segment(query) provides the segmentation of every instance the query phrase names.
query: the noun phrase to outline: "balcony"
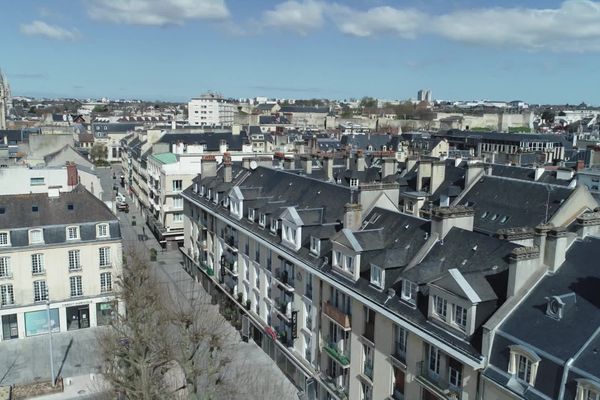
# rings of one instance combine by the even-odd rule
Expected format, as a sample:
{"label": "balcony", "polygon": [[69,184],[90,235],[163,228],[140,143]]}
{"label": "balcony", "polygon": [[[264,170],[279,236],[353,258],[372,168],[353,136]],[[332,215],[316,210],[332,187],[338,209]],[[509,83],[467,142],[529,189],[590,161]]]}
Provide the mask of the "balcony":
{"label": "balcony", "polygon": [[325,342],[323,348],[331,358],[338,362],[343,368],[349,368],[350,364],[350,356],[349,351],[337,342],[332,340],[328,337]]}
{"label": "balcony", "polygon": [[343,311],[334,306],[331,302],[327,301],[327,302],[323,303],[323,312],[327,317],[346,331],[351,330],[351,320],[350,316]]}
{"label": "balcony", "polygon": [[231,262],[224,259],[221,260],[221,265],[225,271],[226,272],[228,273],[233,277],[237,278],[238,276],[237,266],[237,262]]}
{"label": "balcony", "polygon": [[331,370],[327,370],[326,372],[321,372],[322,382],[327,386],[328,390],[335,394],[339,399],[348,399],[348,392],[347,383],[344,382],[343,376],[335,376]]}
{"label": "balcony", "polygon": [[462,388],[450,384],[447,378],[447,372],[441,371],[440,375],[430,370],[427,361],[420,361],[417,365],[417,380],[423,385],[440,395],[449,400],[457,400],[462,399]]}
{"label": "balcony", "polygon": [[274,277],[275,281],[287,292],[294,292],[294,284],[293,277],[292,273],[286,270],[279,268],[275,269]]}
{"label": "balcony", "polygon": [[286,322],[290,322],[291,318],[291,313],[292,309],[291,302],[286,300],[280,299],[275,299],[275,305],[274,309]]}

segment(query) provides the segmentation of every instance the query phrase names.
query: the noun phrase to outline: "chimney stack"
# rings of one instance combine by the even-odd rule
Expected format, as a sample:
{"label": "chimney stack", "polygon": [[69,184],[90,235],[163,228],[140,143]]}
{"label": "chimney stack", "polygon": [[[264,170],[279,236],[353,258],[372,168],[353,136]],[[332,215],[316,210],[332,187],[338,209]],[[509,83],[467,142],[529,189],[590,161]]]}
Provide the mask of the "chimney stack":
{"label": "chimney stack", "polygon": [[356,167],[356,171],[361,172],[365,171],[366,164],[363,152],[361,149],[357,150],[355,163]]}
{"label": "chimney stack", "polygon": [[67,162],[66,166],[67,170],[67,185],[71,187],[77,186],[79,182],[77,167],[75,163],[71,162]]}
{"label": "chimney stack", "polygon": [[324,168],[327,181],[331,181],[330,182],[334,180],[333,171],[333,157],[327,154],[323,156],[323,168]]}
{"label": "chimney stack", "polygon": [[471,186],[479,177],[483,176],[484,170],[483,165],[478,163],[476,164],[468,164],[466,169],[465,176],[465,189]]}
{"label": "chimney stack", "polygon": [[559,227],[550,230],[547,235],[546,243],[546,247],[544,255],[544,262],[549,268],[550,273],[556,272],[566,259],[566,256],[568,241],[567,233],[565,228]]}
{"label": "chimney stack", "polygon": [[215,177],[216,175],[216,159],[214,155],[207,155],[202,157],[201,166],[201,176],[202,178],[211,177]]}
{"label": "chimney stack", "polygon": [[507,297],[515,296],[529,281],[534,274],[539,271],[541,265],[539,248],[535,246],[533,247],[516,247],[511,253],[509,257],[509,273],[507,289]]}
{"label": "chimney stack", "polygon": [[386,176],[395,175],[397,171],[397,162],[395,158],[391,157],[387,157],[382,160],[384,161],[383,162],[381,172],[381,177],[382,179],[388,177]]}
{"label": "chimney stack", "polygon": [[232,180],[232,161],[229,153],[227,152],[223,154],[224,175],[224,182],[229,184]]}
{"label": "chimney stack", "polygon": [[301,156],[301,161],[303,170],[306,175],[310,175],[312,172],[312,157],[309,155],[303,155],[305,156]]}
{"label": "chimney stack", "polygon": [[442,240],[452,228],[455,227],[470,231],[473,231],[474,219],[474,209],[466,206],[455,206],[453,207],[437,207],[432,210],[431,223],[431,233],[437,233]]}
{"label": "chimney stack", "polygon": [[343,226],[345,229],[349,229],[353,231],[358,231],[362,224],[362,208],[361,204],[351,203],[345,204],[344,211],[345,211],[344,216]]}

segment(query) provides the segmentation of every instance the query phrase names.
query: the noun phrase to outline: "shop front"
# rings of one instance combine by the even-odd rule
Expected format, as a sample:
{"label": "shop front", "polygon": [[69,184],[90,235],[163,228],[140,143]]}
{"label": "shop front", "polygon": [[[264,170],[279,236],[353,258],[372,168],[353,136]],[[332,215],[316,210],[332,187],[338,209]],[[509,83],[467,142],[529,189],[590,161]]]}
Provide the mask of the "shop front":
{"label": "shop front", "polygon": [[[26,336],[34,336],[48,333],[48,319],[47,317],[48,313],[46,309],[28,312],[24,313],[25,325],[25,332]],[[60,332],[60,327],[59,308],[52,308],[50,311],[50,326],[52,332]]]}
{"label": "shop front", "polygon": [[69,307],[66,308],[67,330],[74,330],[88,328],[90,327],[90,321],[89,304],[81,305]]}
{"label": "shop front", "polygon": [[116,302],[104,302],[102,303],[97,303],[96,306],[97,326],[105,326],[110,324],[115,317],[116,307]]}
{"label": "shop front", "polygon": [[17,314],[10,314],[8,315],[3,315],[1,320],[2,324],[2,340],[14,339],[18,338],[18,329]]}

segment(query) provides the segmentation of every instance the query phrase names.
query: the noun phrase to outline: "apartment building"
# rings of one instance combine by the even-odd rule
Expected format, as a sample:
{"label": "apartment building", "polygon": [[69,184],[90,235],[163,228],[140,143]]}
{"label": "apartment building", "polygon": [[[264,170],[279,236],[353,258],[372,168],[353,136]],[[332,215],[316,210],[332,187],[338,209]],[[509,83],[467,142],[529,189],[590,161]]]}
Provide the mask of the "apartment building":
{"label": "apartment building", "polygon": [[188,121],[190,126],[208,126],[212,127],[223,126],[232,126],[234,121],[234,114],[236,107],[230,100],[226,99],[219,95],[214,93],[206,93],[199,97],[191,99],[188,103]]}
{"label": "apartment building", "polygon": [[200,157],[178,155],[171,153],[159,153],[148,156],[147,165],[149,205],[148,224],[161,243],[176,245],[183,240],[183,198],[179,195],[183,190],[192,184],[192,179],[196,177],[200,168]]}
{"label": "apartment building", "polygon": [[475,213],[471,206],[435,207],[429,220],[398,212],[398,185],[381,183],[352,187],[323,181],[291,171],[279,170],[248,162],[245,169],[226,159],[218,168],[215,160],[205,159],[202,165],[202,173],[182,195],[184,199],[184,268],[201,282],[227,312],[241,315],[241,333],[255,340],[290,377],[308,399],[476,399],[481,373],[487,364],[481,346],[483,325],[511,298],[521,291],[530,271],[544,271],[545,265],[539,251],[547,245],[536,237],[496,236],[474,231]]}
{"label": "apartment building", "polygon": [[121,273],[121,235],[118,220],[103,203],[83,188],[79,186],[70,192],[60,192],[56,189],[51,189],[46,193],[11,195],[0,196],[0,314],[2,326],[0,340],[7,340],[44,334],[48,332],[47,308],[49,307],[51,331],[62,332],[108,324],[118,308],[113,290],[116,279]]}

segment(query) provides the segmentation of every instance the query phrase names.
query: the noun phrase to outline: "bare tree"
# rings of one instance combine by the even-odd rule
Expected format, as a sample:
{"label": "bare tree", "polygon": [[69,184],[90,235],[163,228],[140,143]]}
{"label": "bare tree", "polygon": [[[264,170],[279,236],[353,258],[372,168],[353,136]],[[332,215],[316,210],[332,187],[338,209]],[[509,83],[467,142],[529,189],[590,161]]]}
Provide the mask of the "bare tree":
{"label": "bare tree", "polygon": [[117,312],[109,330],[102,334],[99,341],[105,356],[105,378],[115,391],[127,399],[138,400],[150,400],[168,398],[169,389],[163,378],[168,369],[171,358],[169,342],[167,335],[167,322],[163,317],[163,313],[159,287],[149,272],[149,264],[135,254],[129,256],[123,268],[123,275],[117,283],[119,300],[126,305],[127,311],[122,314]]}

